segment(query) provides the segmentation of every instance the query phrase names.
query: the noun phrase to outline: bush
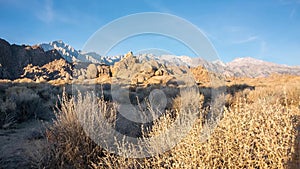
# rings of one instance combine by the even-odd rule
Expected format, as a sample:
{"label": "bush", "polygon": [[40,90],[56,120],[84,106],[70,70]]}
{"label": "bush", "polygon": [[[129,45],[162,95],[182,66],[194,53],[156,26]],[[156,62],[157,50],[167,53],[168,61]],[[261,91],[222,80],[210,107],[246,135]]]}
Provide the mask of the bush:
{"label": "bush", "polygon": [[[76,97],[68,98],[64,92],[61,102],[60,101],[61,106],[55,114],[56,115],[56,119],[53,125],[47,131],[47,137],[49,144],[49,152],[48,150],[47,160],[44,161],[44,166],[48,168],[89,168],[88,166],[93,162],[97,162],[100,155],[100,157],[104,156],[105,151],[91,140],[86,134],[85,130],[82,128],[81,124],[82,120],[89,120],[99,115],[99,113],[103,114],[114,126],[115,121],[116,109],[113,105],[109,105],[109,103],[101,99],[95,99],[95,96],[92,94],[88,94],[84,96],[80,94]],[[50,161],[47,161],[49,157]]]}
{"label": "bush", "polygon": [[[16,106],[15,101],[14,103],[11,99],[1,100],[4,98],[1,98],[0,101],[0,128],[3,127],[5,128],[8,127],[14,123],[15,123],[16,119],[15,119],[17,115],[16,116],[15,109],[16,111]],[[9,126],[4,126],[7,125]]]}
{"label": "bush", "polygon": [[[46,166],[58,168],[171,168],[289,168],[291,163],[299,164],[299,152],[297,148],[298,143],[296,139],[298,133],[295,129],[299,123],[295,120],[299,114],[299,106],[291,103],[295,102],[299,103],[300,99],[282,104],[279,97],[278,101],[268,100],[269,93],[260,93],[259,98],[249,101],[247,97],[240,97],[236,96],[234,103],[230,108],[224,108],[224,113],[217,126],[211,126],[209,122],[204,118],[206,113],[204,110],[200,110],[195,104],[202,100],[194,97],[192,92],[186,91],[174,101],[174,109],[166,112],[155,121],[152,127],[145,131],[143,137],[153,137],[167,130],[174,124],[177,118],[189,112],[193,114],[197,114],[197,118],[187,136],[180,141],[174,148],[162,154],[155,154],[151,157],[138,159],[122,157],[108,152],[97,145],[87,136],[79,122],[80,120],[90,118],[96,118],[98,113],[102,113],[114,126],[116,119],[116,108],[112,103],[106,102],[101,99],[95,99],[90,95],[74,97],[69,100],[64,97],[60,111],[56,113],[57,119],[52,127],[48,129],[47,136],[50,147],[51,157]],[[159,149],[161,144],[171,144],[172,140],[154,140],[146,149],[155,147]],[[130,147],[127,142],[114,142],[120,147],[125,146]],[[174,138],[179,137],[182,129],[178,129],[178,132],[172,133]],[[139,148],[132,146],[129,152],[142,151]],[[247,91],[247,95],[252,95],[251,93],[256,91]],[[273,91],[273,95],[278,95],[277,91]],[[220,99],[225,97],[220,95]],[[186,120],[192,120],[187,117]],[[188,102],[192,100],[196,102]]]}
{"label": "bush", "polygon": [[15,86],[8,88],[6,91],[6,98],[14,102],[16,106],[15,112],[15,118],[17,122],[21,122],[26,120],[32,117],[37,117],[37,115],[40,111],[44,111],[42,106],[40,97],[37,95],[35,91],[24,86]]}
{"label": "bush", "polygon": [[50,85],[43,84],[39,86],[31,86],[15,85],[11,86],[6,89],[2,98],[0,98],[0,117],[1,115],[0,123],[0,127],[3,127],[3,125],[8,124],[13,125],[11,124],[23,122],[29,119],[36,119],[51,120],[54,116],[52,110],[54,107],[58,97],[53,95],[57,95],[61,92],[57,88]]}

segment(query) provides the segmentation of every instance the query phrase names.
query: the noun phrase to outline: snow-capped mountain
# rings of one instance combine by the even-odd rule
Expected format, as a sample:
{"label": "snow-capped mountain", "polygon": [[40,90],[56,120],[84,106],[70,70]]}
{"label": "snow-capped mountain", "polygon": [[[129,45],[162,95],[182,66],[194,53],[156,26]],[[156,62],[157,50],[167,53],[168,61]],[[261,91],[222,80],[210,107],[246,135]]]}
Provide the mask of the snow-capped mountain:
{"label": "snow-capped mountain", "polygon": [[190,66],[192,62],[188,60],[192,58],[184,56],[168,55],[162,55],[158,56],[153,54],[140,54],[136,57],[141,61],[146,60],[146,61],[155,60],[162,64],[168,65],[185,66]]}
{"label": "snow-capped mountain", "polygon": [[67,44],[60,40],[56,41],[55,41],[48,43],[44,43],[37,45],[44,49],[44,51],[48,51],[54,49],[56,49],[62,56],[65,59],[69,62],[85,62],[100,63],[108,65],[112,65],[116,62],[120,61],[122,59],[123,55],[117,56],[101,56],[98,54],[94,52],[86,52],[79,50],[74,49],[73,47]]}
{"label": "snow-capped mountain", "polygon": [[107,65],[114,65],[115,63],[120,61],[124,56],[125,55],[117,55],[115,56],[101,56],[100,59],[101,63],[103,63]]}
{"label": "snow-capped mountain", "polygon": [[[228,63],[224,63],[220,60],[209,62],[202,58],[194,58],[187,56],[165,55],[157,56],[153,54],[140,54],[136,56],[140,60],[155,60],[163,64],[168,65],[185,66],[192,67],[201,66],[212,72],[222,74],[226,76],[249,77],[263,77],[268,76],[274,73],[283,74],[287,74],[300,75],[300,66],[290,66],[277,64],[264,61],[256,59],[249,57],[242,58],[238,58]],[[60,40],[48,43],[44,43],[37,45],[44,49],[44,51],[55,49],[69,62],[85,62],[100,63],[108,65],[113,65],[124,57],[124,55],[112,56],[101,56],[94,52],[84,52],[76,49]]]}
{"label": "snow-capped mountain", "polygon": [[[108,65],[114,65],[114,63],[120,61],[124,56],[125,55],[109,56],[101,56],[98,54],[94,52],[84,52],[76,49],[60,40],[56,41],[55,41],[48,43],[44,43],[37,45],[44,49],[44,51],[48,51],[54,49],[56,49],[62,56],[64,58],[69,62],[85,62],[100,63]],[[201,58],[192,58],[188,56],[165,55],[157,56],[153,54],[140,54],[137,56],[139,60],[154,60],[158,61],[163,64],[170,65],[183,66],[194,67],[200,65],[211,71],[217,72],[221,72],[223,70],[224,64],[223,62],[219,61],[215,63],[211,63]]]}
{"label": "snow-capped mountain", "polygon": [[285,74],[300,75],[300,66],[290,66],[272,63],[257,59],[249,57],[244,57],[246,58],[238,58],[226,64],[226,68],[224,72],[222,72],[231,76],[236,76],[241,77],[239,76],[256,77],[265,77],[270,75],[274,73],[281,74]]}
{"label": "snow-capped mountain", "polygon": [[225,67],[225,63],[221,62],[223,61],[218,60],[214,62],[209,62],[202,58],[194,58],[187,56],[166,55],[157,56],[152,54],[151,54],[141,54],[137,56],[139,60],[155,60],[163,64],[168,65],[184,66],[191,67],[203,66],[204,67],[208,70],[210,71],[219,73],[224,71]]}
{"label": "snow-capped mountain", "polygon": [[87,56],[83,54],[82,54],[76,50],[71,46],[67,44],[60,40],[56,41],[55,41],[48,43],[44,43],[37,45],[44,49],[44,51],[48,51],[54,49],[56,49],[62,56],[65,59],[69,62],[81,61],[86,62],[90,61],[91,60],[96,61],[98,60],[92,57]]}
{"label": "snow-capped mountain", "polygon": [[179,66],[187,66],[192,67],[201,66],[212,72],[225,75],[225,76],[248,77],[266,77],[272,74],[285,74],[300,75],[300,66],[290,66],[272,63],[257,59],[249,57],[242,58],[238,58],[229,63],[225,63],[220,60],[212,61],[214,62],[209,62],[202,58],[193,58],[186,56],[165,55],[159,56],[152,55],[147,54],[143,54],[138,56],[140,60],[143,59],[149,60],[153,59],[158,61],[164,64],[171,64]]}

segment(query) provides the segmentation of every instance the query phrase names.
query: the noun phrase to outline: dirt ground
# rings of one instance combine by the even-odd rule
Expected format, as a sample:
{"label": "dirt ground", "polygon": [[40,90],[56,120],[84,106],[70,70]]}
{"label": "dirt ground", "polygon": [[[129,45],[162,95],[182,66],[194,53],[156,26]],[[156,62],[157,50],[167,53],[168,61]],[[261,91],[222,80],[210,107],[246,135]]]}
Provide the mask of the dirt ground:
{"label": "dirt ground", "polygon": [[45,126],[48,123],[38,120],[31,120],[20,124],[17,124],[10,129],[0,129],[0,168],[6,169],[19,168],[38,168],[38,161],[42,158],[42,154],[39,152],[39,148],[47,141],[44,136]]}

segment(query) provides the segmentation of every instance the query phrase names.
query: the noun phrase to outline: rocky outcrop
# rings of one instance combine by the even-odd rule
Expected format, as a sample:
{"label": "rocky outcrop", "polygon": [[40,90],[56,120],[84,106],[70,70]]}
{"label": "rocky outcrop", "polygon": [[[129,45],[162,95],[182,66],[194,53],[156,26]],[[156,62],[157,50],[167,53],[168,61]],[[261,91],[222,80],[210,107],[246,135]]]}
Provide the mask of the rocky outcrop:
{"label": "rocky outcrop", "polygon": [[97,77],[98,73],[97,66],[94,64],[89,64],[89,66],[87,68],[86,75],[88,79],[93,79]]}
{"label": "rocky outcrop", "polygon": [[[113,67],[112,65],[111,71],[112,73],[112,77],[116,77],[125,79],[129,78],[132,74],[131,74],[134,70],[138,69],[136,64],[139,62],[137,58],[134,56],[133,56],[132,52],[130,52],[126,54],[124,58],[121,59],[121,61],[115,63]],[[125,70],[132,70],[130,71],[123,71]]]}
{"label": "rocky outcrop", "polygon": [[208,83],[210,82],[210,78],[212,74],[213,73],[211,73],[207,70],[201,66],[197,66],[199,67],[191,68],[191,70],[195,78],[197,83],[200,84]]}
{"label": "rocky outcrop", "polygon": [[75,63],[74,67],[73,72],[74,79],[81,81],[87,79],[105,78],[106,79],[110,77],[111,77],[112,72],[111,74],[110,66],[97,63],[93,63],[77,62],[79,63]]}
{"label": "rocky outcrop", "polygon": [[41,48],[37,46],[29,46],[21,45],[23,46],[12,44],[14,45],[10,45],[6,40],[0,39],[0,79],[8,79],[13,80],[21,77],[24,73],[24,68],[28,66],[30,64],[33,66],[38,66],[40,67],[51,62],[55,60],[58,60],[62,58],[60,54],[55,50],[51,50],[46,52]]}
{"label": "rocky outcrop", "polygon": [[71,80],[72,78],[72,65],[65,60],[63,59],[58,59],[60,60],[55,60],[40,67],[41,66],[34,66],[33,64],[29,64],[24,68],[24,72],[22,76],[21,74],[21,78],[26,78],[31,79],[35,81],[40,83],[48,81],[57,79],[61,79],[67,81]]}
{"label": "rocky outcrop", "polygon": [[225,81],[225,76],[221,74],[216,73],[208,71],[208,70],[201,66],[199,66],[190,69],[192,73],[197,84],[201,86],[220,86],[224,85]]}
{"label": "rocky outcrop", "polygon": [[173,79],[178,79],[174,76],[177,75],[187,74],[186,70],[182,69],[179,67],[168,67],[165,65],[155,60],[140,60],[135,57],[132,53],[133,52],[130,52],[126,54],[126,56],[119,62],[115,63],[115,65],[111,68],[112,72],[112,77],[119,82],[124,83],[129,83],[134,85],[147,84],[168,84],[169,81]]}

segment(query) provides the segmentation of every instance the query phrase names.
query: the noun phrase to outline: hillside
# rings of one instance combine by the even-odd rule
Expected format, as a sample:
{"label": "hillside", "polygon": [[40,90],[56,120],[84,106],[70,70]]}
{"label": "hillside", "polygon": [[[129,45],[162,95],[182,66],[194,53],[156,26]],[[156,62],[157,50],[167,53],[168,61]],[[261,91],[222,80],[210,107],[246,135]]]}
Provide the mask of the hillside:
{"label": "hillside", "polygon": [[42,66],[56,60],[58,60],[62,58],[60,54],[55,50],[50,50],[45,52],[43,49],[38,46],[16,45],[15,44],[11,45],[6,41],[2,39],[0,39],[0,79],[9,79],[13,80],[22,77],[20,76],[24,73],[24,69],[27,65],[31,64],[35,66]]}

